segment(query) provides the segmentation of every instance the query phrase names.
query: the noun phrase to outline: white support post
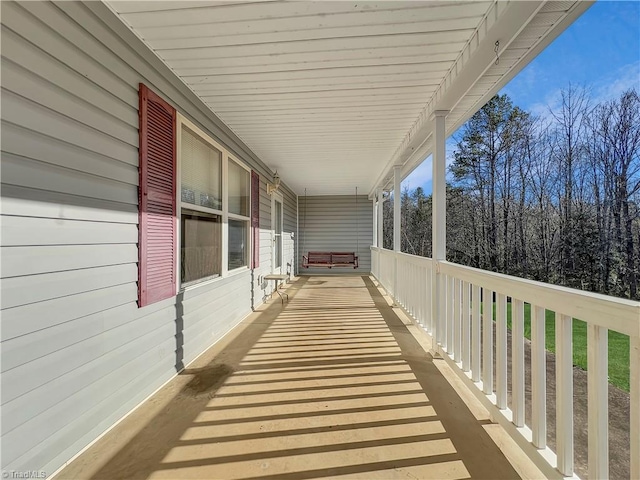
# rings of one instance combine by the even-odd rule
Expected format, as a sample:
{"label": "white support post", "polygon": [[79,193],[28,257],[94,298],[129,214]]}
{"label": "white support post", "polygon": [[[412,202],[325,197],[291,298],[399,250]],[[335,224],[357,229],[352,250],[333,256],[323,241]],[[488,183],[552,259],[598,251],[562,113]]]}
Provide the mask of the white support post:
{"label": "white support post", "polygon": [[502,294],[497,294],[496,299],[496,404],[499,410],[503,410],[507,408],[507,302],[506,295]]}
{"label": "white support post", "polygon": [[630,467],[630,478],[640,478],[640,337],[631,336],[630,339],[630,454],[631,458]]}
{"label": "white support post", "polygon": [[482,316],[483,320],[482,325],[483,335],[483,361],[482,370],[483,392],[488,395],[492,394],[493,390],[493,291],[483,287],[483,307]]}
{"label": "white support post", "polygon": [[393,287],[394,305],[398,298],[398,255],[401,251],[401,166],[393,166],[394,182],[393,219],[393,239],[394,261],[394,280]]}
{"label": "white support post", "polygon": [[432,256],[434,263],[433,284],[431,301],[434,350],[437,350],[437,343],[441,342],[444,334],[446,338],[446,330],[442,332],[442,326],[446,324],[446,319],[442,317],[445,312],[445,300],[443,296],[446,290],[442,280],[437,262],[446,260],[446,116],[449,111],[434,111],[432,171]]}
{"label": "white support post", "polygon": [[394,182],[394,192],[393,225],[393,248],[395,252],[401,252],[401,179],[401,166],[393,166]]}
{"label": "white support post", "polygon": [[535,447],[539,449],[546,449],[546,362],[545,339],[545,308],[538,306],[532,306],[531,321],[531,365],[532,433],[532,442]]}
{"label": "white support post", "polygon": [[374,201],[372,203],[373,226],[373,240],[372,244],[373,246],[377,246],[378,242],[377,243],[378,225],[378,218],[377,211],[378,207],[377,190],[376,193],[374,197]]}
{"label": "white support post", "polygon": [[481,288],[477,285],[474,284],[472,288],[472,325],[471,340],[472,356],[471,360],[472,380],[475,382],[479,382],[481,377],[481,323],[480,319],[481,315]]}
{"label": "white support post", "polygon": [[592,324],[588,324],[587,351],[588,411],[588,478],[609,479],[608,418],[608,329]]}
{"label": "white support post", "polygon": [[556,432],[557,458],[557,469],[565,476],[573,476],[573,359],[572,329],[573,321],[572,317],[565,315],[558,315],[556,319],[555,331],[556,335]]}
{"label": "white support post", "polygon": [[524,348],[524,301],[512,299],[512,398],[513,422],[516,427],[523,427],[525,423],[525,371]]}
{"label": "white support post", "polygon": [[383,248],[383,227],[384,197],[383,191],[380,187],[377,190],[378,203],[377,220],[377,244],[378,248]]}

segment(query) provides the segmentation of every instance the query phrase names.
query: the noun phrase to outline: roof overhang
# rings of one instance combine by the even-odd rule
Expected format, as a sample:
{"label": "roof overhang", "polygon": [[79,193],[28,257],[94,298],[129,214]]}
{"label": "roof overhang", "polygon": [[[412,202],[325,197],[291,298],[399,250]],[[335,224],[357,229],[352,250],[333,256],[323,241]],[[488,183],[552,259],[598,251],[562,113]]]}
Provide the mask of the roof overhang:
{"label": "roof overhang", "polygon": [[432,117],[435,111],[447,110],[447,134],[452,133],[594,2],[583,1],[511,1],[435,2],[431,1],[341,2],[324,1],[308,2],[265,1],[261,2],[180,2],[150,1],[132,2],[111,1],[107,4],[246,145],[273,170],[278,170],[284,182],[298,194],[322,195],[352,194],[357,186],[360,192],[372,194],[377,187],[388,187],[394,166],[401,166],[405,177],[431,152]]}

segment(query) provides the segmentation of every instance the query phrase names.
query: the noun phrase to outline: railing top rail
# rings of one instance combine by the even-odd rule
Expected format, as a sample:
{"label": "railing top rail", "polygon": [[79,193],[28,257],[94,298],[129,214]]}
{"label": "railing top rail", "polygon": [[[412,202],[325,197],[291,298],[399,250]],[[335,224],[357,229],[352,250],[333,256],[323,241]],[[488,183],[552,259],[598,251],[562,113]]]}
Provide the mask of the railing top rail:
{"label": "railing top rail", "polygon": [[379,252],[383,254],[392,255],[397,254],[404,258],[405,258],[419,262],[426,262],[430,264],[432,263],[432,258],[428,257],[419,256],[402,252],[396,252],[392,250],[376,247],[371,246],[371,249]]}
{"label": "railing top rail", "polygon": [[537,305],[556,312],[625,334],[633,336],[640,336],[640,302],[564,287],[483,270],[444,261],[437,262],[440,273],[451,275],[477,285],[485,287],[513,298]]}

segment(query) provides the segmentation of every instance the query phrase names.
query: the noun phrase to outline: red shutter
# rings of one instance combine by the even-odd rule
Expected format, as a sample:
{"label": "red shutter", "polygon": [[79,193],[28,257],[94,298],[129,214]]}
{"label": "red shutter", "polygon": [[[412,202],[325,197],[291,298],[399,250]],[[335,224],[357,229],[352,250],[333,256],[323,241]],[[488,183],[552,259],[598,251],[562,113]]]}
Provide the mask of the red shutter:
{"label": "red shutter", "polygon": [[253,170],[251,173],[251,221],[253,250],[252,251],[251,268],[259,268],[259,242],[260,228],[259,221],[260,199],[260,183],[259,174]]}
{"label": "red shutter", "polygon": [[139,199],[139,262],[138,302],[139,308],[173,296],[176,292],[177,228],[176,201],[176,110],[144,85],[140,83],[139,98],[140,141],[139,150],[139,168],[140,176]]}

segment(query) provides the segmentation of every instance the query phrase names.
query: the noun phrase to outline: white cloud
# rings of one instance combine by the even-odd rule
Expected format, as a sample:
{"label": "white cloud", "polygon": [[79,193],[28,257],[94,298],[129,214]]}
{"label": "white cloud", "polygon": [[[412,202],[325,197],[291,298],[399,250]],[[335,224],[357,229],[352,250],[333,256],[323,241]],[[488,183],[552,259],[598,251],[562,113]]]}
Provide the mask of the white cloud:
{"label": "white cloud", "polygon": [[640,61],[636,61],[621,68],[593,86],[593,94],[592,99],[594,103],[602,102],[619,98],[621,94],[630,89],[634,88],[640,91]]}
{"label": "white cloud", "polygon": [[[619,98],[622,93],[632,88],[640,89],[640,60],[639,61],[626,65],[615,71],[610,73],[591,85],[585,85],[590,95],[591,107],[599,103]],[[540,102],[532,104],[528,109],[534,116],[539,117],[543,120],[553,121],[552,111],[559,112],[562,104],[562,91],[569,87],[567,84],[563,89],[559,89],[549,92]]]}

